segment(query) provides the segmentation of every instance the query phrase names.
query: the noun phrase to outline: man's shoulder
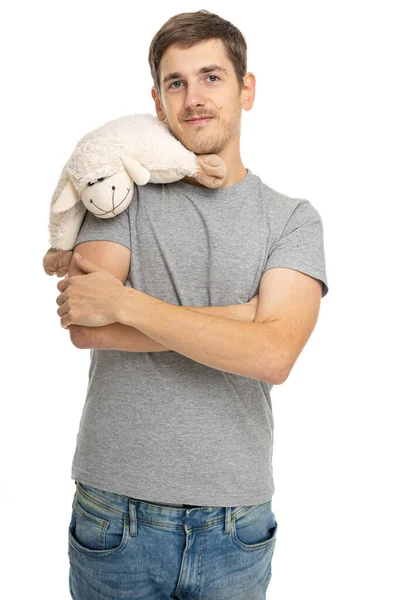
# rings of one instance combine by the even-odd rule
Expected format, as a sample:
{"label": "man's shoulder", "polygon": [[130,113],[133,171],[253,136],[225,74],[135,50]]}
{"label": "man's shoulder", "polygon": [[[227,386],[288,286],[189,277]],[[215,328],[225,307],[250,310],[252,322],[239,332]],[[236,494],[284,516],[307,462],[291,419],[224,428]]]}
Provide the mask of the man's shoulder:
{"label": "man's shoulder", "polygon": [[306,203],[310,204],[308,200],[297,197],[294,197],[277,190],[264,182],[260,176],[256,176],[259,182],[259,186],[266,201],[269,209],[274,211],[276,210],[290,213],[294,211],[299,204]]}

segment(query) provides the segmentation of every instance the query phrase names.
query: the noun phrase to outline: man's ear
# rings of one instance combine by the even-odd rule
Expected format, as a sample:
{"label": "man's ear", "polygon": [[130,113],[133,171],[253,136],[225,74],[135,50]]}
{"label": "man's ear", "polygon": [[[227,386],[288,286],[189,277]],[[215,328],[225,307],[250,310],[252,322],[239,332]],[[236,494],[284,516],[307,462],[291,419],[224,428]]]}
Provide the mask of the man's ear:
{"label": "man's ear", "polygon": [[241,92],[241,105],[244,110],[249,111],[253,106],[255,98],[256,83],[256,79],[254,73],[249,72],[244,75],[243,80],[243,88]]}
{"label": "man's ear", "polygon": [[155,103],[155,108],[157,116],[160,121],[164,121],[166,117],[160,98],[158,96],[154,86],[153,85],[151,92],[153,98]]}

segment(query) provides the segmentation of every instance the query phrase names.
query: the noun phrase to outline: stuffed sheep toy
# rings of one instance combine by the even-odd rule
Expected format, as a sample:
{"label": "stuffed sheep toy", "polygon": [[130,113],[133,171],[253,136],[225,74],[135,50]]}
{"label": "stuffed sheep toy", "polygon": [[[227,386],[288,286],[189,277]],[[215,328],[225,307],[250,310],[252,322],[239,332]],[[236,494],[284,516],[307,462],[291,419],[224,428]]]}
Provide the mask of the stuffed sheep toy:
{"label": "stuffed sheep toy", "polygon": [[121,117],[109,122],[85,135],[78,143],[73,153],[63,169],[51,201],[49,220],[50,248],[42,261],[46,273],[60,275],[66,273],[76,238],[87,210],[100,218],[111,218],[127,208],[133,197],[134,183],[139,186],[149,183],[168,183],[179,180],[186,176],[193,177],[207,187],[220,188],[226,173],[226,168],[221,158],[216,155],[196,155],[190,151],[173,136],[166,123],[149,114],[137,114]]}

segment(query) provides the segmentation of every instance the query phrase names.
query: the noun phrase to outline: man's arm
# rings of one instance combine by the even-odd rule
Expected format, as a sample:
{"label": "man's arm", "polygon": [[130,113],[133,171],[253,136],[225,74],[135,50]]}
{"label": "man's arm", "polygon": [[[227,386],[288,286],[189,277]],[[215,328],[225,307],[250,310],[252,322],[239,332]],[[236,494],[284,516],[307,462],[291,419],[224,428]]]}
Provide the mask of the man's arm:
{"label": "man's arm", "polygon": [[[82,349],[103,349],[136,352],[150,352],[171,351],[171,349],[162,345],[135,328],[118,322],[102,327],[90,327],[71,325],[70,328],[75,327],[79,328],[80,333],[77,340],[78,347]],[[257,308],[256,304],[251,305],[248,303],[244,304],[219,306],[214,306],[184,307],[190,310],[199,313],[227,318],[242,321],[254,321]]]}
{"label": "man's arm", "polygon": [[[137,329],[128,325],[117,322],[103,327],[88,327],[72,324],[69,328],[71,342],[78,348],[83,349],[93,348],[137,352],[151,352],[170,351],[171,349],[159,343]],[[109,241],[100,240],[85,242],[77,245],[75,249],[84,257],[105,268],[124,284],[129,273],[131,258],[131,251],[123,245]],[[184,307],[190,310],[204,314],[245,321],[253,321],[256,313],[257,303],[243,304],[222,306]],[[69,277],[86,274],[77,265],[73,258],[68,273]]]}
{"label": "man's arm", "polygon": [[[103,240],[79,243],[75,248],[82,256],[95,262],[100,266],[106,269],[113,275],[123,283],[125,283],[130,267],[131,253],[130,249],[125,246],[114,242]],[[81,348],[82,339],[85,335],[85,330],[89,328],[78,325],[72,324],[68,329],[72,343],[77,347]],[[70,277],[87,274],[78,267],[73,256],[69,266],[67,277]]]}
{"label": "man's arm", "polygon": [[287,268],[270,268],[263,274],[260,285],[259,319],[252,322],[240,322],[229,319],[193,313],[184,307],[176,306],[150,296],[136,289],[121,287],[120,296],[112,309],[117,321],[136,328],[160,343],[167,344],[173,350],[197,362],[216,369],[275,384],[283,383],[316,324],[321,297],[321,281],[303,272]]}

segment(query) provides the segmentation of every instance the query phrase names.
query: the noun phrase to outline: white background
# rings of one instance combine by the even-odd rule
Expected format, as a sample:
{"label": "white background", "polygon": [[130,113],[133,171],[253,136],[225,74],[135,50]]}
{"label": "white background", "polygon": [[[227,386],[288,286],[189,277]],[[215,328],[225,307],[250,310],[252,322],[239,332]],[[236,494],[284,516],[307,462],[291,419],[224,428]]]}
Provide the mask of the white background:
{"label": "white background", "polygon": [[233,22],[245,36],[248,46],[248,69],[257,77],[256,98],[252,111],[242,113],[242,161],[269,186],[289,196],[309,199],[323,218],[329,293],[322,301],[318,324],[286,382],[272,390],[275,425],[274,468],[276,491],[272,502],[279,528],[267,600],[394,600],[399,598],[399,389],[398,248],[399,212],[399,25],[394,2],[283,0],[263,3],[262,15],[257,2],[169,2],[164,4],[124,2],[20,2],[2,10],[1,58],[2,216],[1,337],[2,341],[1,530],[2,596],[8,600],[26,598],[69,600],[68,581],[67,532],[75,486],[69,475],[87,385],[90,351],[74,348],[56,313],[57,278],[45,275],[41,261],[48,248],[48,215],[50,200],[62,168],[80,138],[87,132],[120,115],[154,111],[147,54],[153,34],[174,14],[206,8]]}

